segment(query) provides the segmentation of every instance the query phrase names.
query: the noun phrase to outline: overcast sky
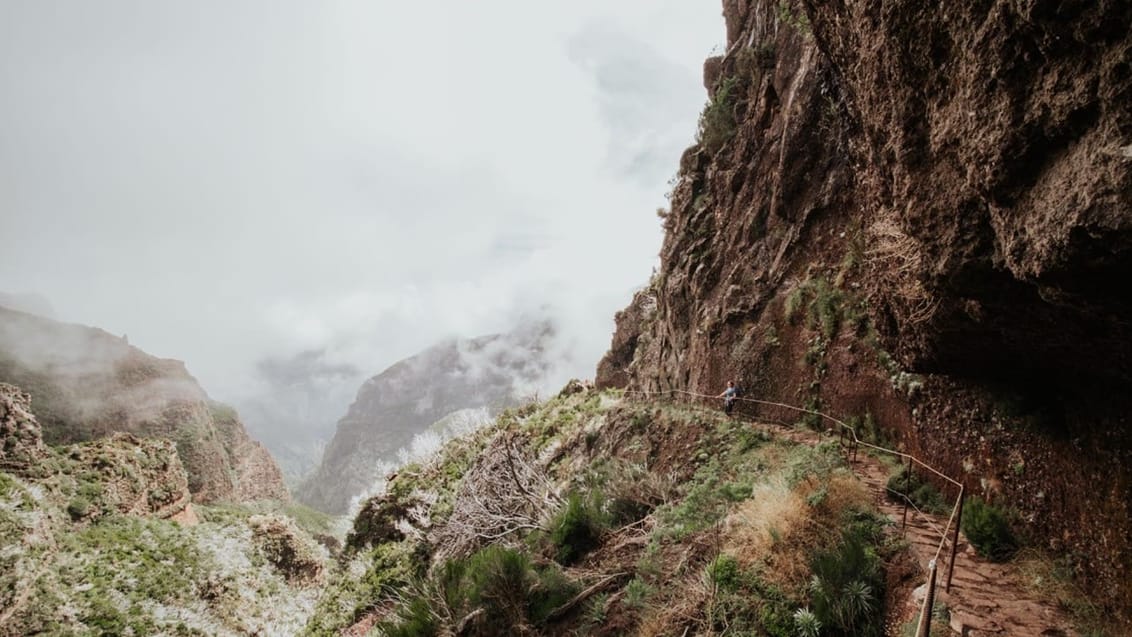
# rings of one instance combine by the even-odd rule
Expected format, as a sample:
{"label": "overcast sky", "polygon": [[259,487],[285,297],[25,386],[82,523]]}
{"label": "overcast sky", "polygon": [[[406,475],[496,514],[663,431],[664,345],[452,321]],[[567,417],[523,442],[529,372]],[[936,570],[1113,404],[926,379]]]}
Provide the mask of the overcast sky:
{"label": "overcast sky", "polygon": [[432,1],[290,0],[0,0],[0,292],[41,294],[51,301],[59,318],[122,333],[151,354],[184,360],[213,396],[231,400],[245,390],[255,360],[314,348],[373,373],[447,335],[471,336],[507,329],[519,312],[552,306],[576,344],[578,374],[588,376],[609,342],[613,314],[649,276],[662,238],[656,216],[683,148],[691,143],[705,95],[700,76],[701,62],[723,38],[719,4],[713,0]]}

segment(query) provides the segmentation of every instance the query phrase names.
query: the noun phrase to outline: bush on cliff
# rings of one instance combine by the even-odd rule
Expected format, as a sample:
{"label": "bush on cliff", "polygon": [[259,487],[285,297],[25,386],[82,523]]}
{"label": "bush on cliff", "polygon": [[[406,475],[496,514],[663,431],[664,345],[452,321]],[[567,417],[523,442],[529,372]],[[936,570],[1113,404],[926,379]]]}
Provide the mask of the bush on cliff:
{"label": "bush on cliff", "polygon": [[1001,509],[978,498],[967,499],[963,512],[962,530],[974,547],[979,555],[995,561],[1004,561],[1010,559],[1017,550],[1018,544],[1010,528],[1006,515]]}
{"label": "bush on cliff", "polygon": [[738,79],[733,77],[728,77],[721,81],[712,99],[707,105],[700,118],[697,140],[709,154],[714,154],[720,150],[724,144],[734,136],[737,131],[737,122],[735,112],[735,107]]}

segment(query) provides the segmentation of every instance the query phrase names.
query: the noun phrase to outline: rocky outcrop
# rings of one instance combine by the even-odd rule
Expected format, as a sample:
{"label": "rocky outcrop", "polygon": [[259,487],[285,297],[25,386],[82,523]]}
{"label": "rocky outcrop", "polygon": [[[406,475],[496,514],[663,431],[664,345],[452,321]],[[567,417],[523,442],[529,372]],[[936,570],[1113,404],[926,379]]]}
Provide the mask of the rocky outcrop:
{"label": "rocky outcrop", "polygon": [[234,408],[218,403],[211,403],[212,418],[220,437],[229,465],[233,472],[234,499],[239,501],[263,499],[290,499],[284,484],[282,472],[264,445],[248,436]]}
{"label": "rocky outcrop", "polygon": [[39,426],[30,410],[31,396],[12,385],[0,383],[0,470],[17,475],[34,475],[39,472],[42,461],[48,454],[48,450],[43,443]]}
{"label": "rocky outcrop", "polygon": [[319,548],[299,531],[291,520],[277,515],[255,515],[249,518],[248,523],[252,530],[253,541],[271,564],[291,583],[311,583],[319,581],[322,576],[325,557],[320,554]]}
{"label": "rocky outcrop", "polygon": [[344,513],[351,498],[368,489],[384,472],[382,465],[396,461],[398,451],[408,446],[414,437],[436,425],[446,427],[444,420],[475,420],[486,422],[492,414],[517,403],[521,398],[532,395],[549,368],[543,350],[552,331],[547,324],[537,324],[503,335],[492,335],[469,340],[449,340],[396,364],[365,382],[347,413],[341,420],[318,469],[297,491],[296,497],[310,506],[332,513]]}
{"label": "rocky outcrop", "polygon": [[116,433],[106,438],[54,450],[43,444],[39,424],[31,411],[31,396],[14,386],[0,383],[0,471],[31,480],[49,480],[69,498],[68,512],[74,520],[91,520],[111,513],[187,521],[196,520],[192,509],[187,476],[172,442],[162,439],[143,439],[130,434]]}
{"label": "rocky outcrop", "polygon": [[[657,274],[650,287],[656,298],[655,316],[637,319],[637,301],[621,315],[611,352],[599,369],[598,384],[718,393],[728,378],[739,377],[748,395],[878,421],[885,436],[966,482],[969,489],[1016,511],[1019,531],[1071,561],[1096,599],[1128,621],[1132,593],[1125,574],[1132,566],[1132,431],[1126,415],[1132,407],[1132,298],[1125,292],[1132,265],[1132,84],[1130,77],[1132,7],[1118,2],[983,2],[936,6],[908,1],[862,2],[724,0],[728,39],[725,53],[704,66],[711,101],[703,114],[699,143],[683,155]],[[761,408],[759,416],[793,422],[798,415]]]}
{"label": "rocky outcrop", "polygon": [[117,433],[109,437],[72,446],[64,452],[71,474],[77,481],[76,493],[67,510],[75,520],[91,520],[111,513],[187,521],[195,520],[188,485],[188,476],[178,457],[175,446],[169,440],[140,438],[131,434]]}
{"label": "rocky outcrop", "polygon": [[28,391],[46,443],[56,445],[96,440],[121,432],[147,438],[171,439],[189,476],[189,487],[196,501],[237,500],[261,497],[288,498],[281,474],[268,453],[249,437],[232,409],[211,401],[180,361],[155,358],[102,330],[57,322],[0,307],[0,378]]}
{"label": "rocky outcrop", "polygon": [[599,362],[595,378],[595,386],[601,389],[612,387],[624,388],[629,382],[629,369],[633,362],[635,353],[646,348],[638,341],[656,315],[656,296],[651,286],[635,293],[630,305],[615,315],[615,331],[610,349]]}

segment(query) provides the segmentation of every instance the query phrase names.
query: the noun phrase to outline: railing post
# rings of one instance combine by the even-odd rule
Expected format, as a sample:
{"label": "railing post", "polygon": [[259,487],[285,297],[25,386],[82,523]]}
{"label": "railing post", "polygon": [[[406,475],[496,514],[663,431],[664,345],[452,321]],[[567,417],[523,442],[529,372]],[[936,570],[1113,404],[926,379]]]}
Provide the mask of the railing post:
{"label": "railing post", "polygon": [[934,603],[936,576],[936,562],[934,559],[929,562],[929,572],[928,587],[923,606],[916,633],[916,637],[929,637]]}
{"label": "railing post", "polygon": [[912,456],[909,454],[904,483],[904,488],[902,496],[904,502],[901,528],[904,529],[906,525],[907,511],[910,498],[909,497],[910,479],[913,469]]}
{"label": "railing post", "polygon": [[945,591],[950,592],[950,588],[953,576],[959,538],[959,534],[965,497],[965,484],[960,484],[956,515],[955,518],[955,526],[953,534],[952,547],[949,563],[948,575],[945,587]]}

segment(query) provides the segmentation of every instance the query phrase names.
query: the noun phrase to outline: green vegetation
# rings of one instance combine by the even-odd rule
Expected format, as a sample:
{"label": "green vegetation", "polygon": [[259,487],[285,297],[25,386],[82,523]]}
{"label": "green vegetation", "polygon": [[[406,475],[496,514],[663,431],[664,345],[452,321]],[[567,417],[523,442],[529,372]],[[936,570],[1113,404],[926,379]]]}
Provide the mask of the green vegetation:
{"label": "green vegetation", "polygon": [[739,71],[747,75],[755,75],[762,71],[774,69],[777,57],[775,45],[772,40],[755,45],[742,48],[736,56],[736,66]]}
{"label": "green vegetation", "polygon": [[83,518],[91,513],[92,505],[90,501],[84,497],[80,496],[76,496],[67,504],[67,512],[73,519],[78,520]]}
{"label": "green vegetation", "polygon": [[[171,628],[146,610],[148,605],[188,603],[193,595],[196,582],[203,579],[208,567],[196,544],[172,523],[117,516],[111,516],[78,531],[61,536],[61,548],[69,556],[63,563],[62,581],[83,582],[85,587],[79,595],[82,610],[81,623],[108,634],[153,634]],[[88,559],[95,554],[99,559]]]}
{"label": "green vegetation", "polygon": [[776,13],[780,22],[790,27],[806,37],[812,37],[811,28],[808,16],[802,9],[794,6],[792,0],[780,0]]}
{"label": "green vegetation", "polygon": [[856,433],[859,439],[865,442],[887,448],[891,448],[895,445],[885,434],[873,417],[872,414],[867,412],[864,416],[855,415],[848,418],[846,422]]}
{"label": "green vegetation", "polygon": [[464,559],[445,562],[433,579],[417,582],[416,591],[402,607],[397,617],[380,627],[387,637],[431,637],[452,631],[475,636],[522,633],[531,627],[544,624],[551,615],[578,592],[578,586],[569,581],[556,567],[535,567],[524,553],[493,544]]}
{"label": "green vegetation", "polygon": [[601,509],[601,493],[594,492],[586,499],[576,493],[570,495],[560,512],[551,522],[550,538],[556,548],[556,558],[559,563],[566,565],[572,564],[593,548],[599,544],[601,535],[609,526],[608,517]]}
{"label": "green vegetation", "polygon": [[[928,632],[929,637],[953,637],[954,633],[949,624],[950,614],[946,603],[941,602],[937,600],[934,606]],[[916,633],[918,626],[918,616],[916,620],[905,622],[901,627],[901,637],[916,637]]]}
{"label": "green vegetation", "polygon": [[817,276],[808,279],[796,286],[786,298],[783,305],[784,318],[793,324],[799,312],[804,309],[807,327],[820,333],[826,341],[832,341],[839,333],[844,325],[850,325],[856,334],[861,335],[867,330],[868,324],[862,300],[842,290],[839,283],[831,283],[825,276]]}
{"label": "green vegetation", "polygon": [[[356,555],[347,565],[345,572],[330,585],[319,599],[318,603],[302,634],[313,637],[336,637],[341,634],[343,628],[360,618],[376,601],[384,598],[394,591],[402,590],[412,581],[416,570],[411,549],[400,543],[387,543]],[[360,575],[350,573],[355,570],[361,571]]]}
{"label": "green vegetation", "polygon": [[[3,627],[12,634],[208,635],[217,633],[294,632],[314,605],[313,595],[289,587],[282,574],[259,555],[260,551],[252,542],[245,509],[199,507],[202,524],[189,528],[170,521],[118,513],[118,507],[137,498],[169,499],[171,488],[147,474],[163,457],[131,442],[110,438],[56,450],[40,464],[51,471],[25,481],[0,473],[0,559],[0,605],[13,611]],[[321,568],[321,554],[313,557],[315,570]]]}
{"label": "green vegetation", "polygon": [[1082,567],[1079,561],[1079,556],[1071,553],[1055,555],[1040,549],[1028,547],[1018,550],[1013,560],[1022,576],[1022,580],[1028,591],[1041,599],[1052,600],[1068,612],[1080,634],[1101,637],[1108,635],[1110,617],[1083,591],[1076,579],[1081,575]]}
{"label": "green vegetation", "polygon": [[236,503],[226,502],[219,502],[206,505],[194,505],[198,516],[204,521],[220,524],[238,524],[246,522],[252,515],[281,515],[291,518],[301,530],[312,536],[331,533],[335,518],[329,515],[306,506],[295,501],[258,500],[251,502]]}
{"label": "green vegetation", "polygon": [[863,515],[849,524],[844,530],[840,541],[835,548],[817,552],[810,563],[814,574],[811,584],[813,614],[820,625],[835,634],[869,637],[883,635],[884,629],[882,609],[884,598],[884,579],[881,560],[876,551],[883,539],[883,520]]}
{"label": "green vegetation", "polygon": [[[629,633],[660,634],[677,626],[699,632],[793,636],[820,628],[820,635],[838,635],[859,629],[867,635],[884,593],[881,563],[893,548],[884,543],[865,488],[850,473],[834,442],[813,447],[780,440],[710,410],[617,400],[616,394],[592,392],[554,399],[539,407],[510,411],[469,439],[451,441],[434,461],[402,472],[362,510],[383,511],[383,524],[401,530],[347,550],[306,630],[309,635],[330,635],[358,622],[376,621],[383,635],[566,633],[614,625]],[[519,526],[500,526],[491,509],[469,504],[471,487],[481,502],[490,503],[497,485],[528,497],[507,508],[503,520],[537,511]],[[411,516],[389,503],[418,502]],[[854,577],[830,564],[839,559],[853,565]]]}
{"label": "green vegetation", "polygon": [[905,496],[914,505],[921,510],[933,514],[945,514],[951,511],[952,504],[947,501],[932,482],[928,481],[922,474],[913,470],[910,475],[906,466],[902,466],[888,478],[886,494],[889,499],[898,503],[903,503]]}
{"label": "green vegetation", "polygon": [[963,511],[962,530],[975,548],[979,555],[995,561],[1004,561],[1010,559],[1018,549],[1018,544],[1012,532],[1006,515],[1003,510],[976,497],[966,499]]}
{"label": "green vegetation", "polygon": [[734,77],[726,77],[721,80],[712,98],[707,105],[700,118],[697,139],[698,143],[710,154],[715,154],[734,136],[738,129],[738,125],[735,110],[740,85],[738,79]]}
{"label": "green vegetation", "polygon": [[217,422],[234,422],[238,420],[238,414],[235,408],[226,404],[214,401],[209,401],[208,406],[213,420]]}

